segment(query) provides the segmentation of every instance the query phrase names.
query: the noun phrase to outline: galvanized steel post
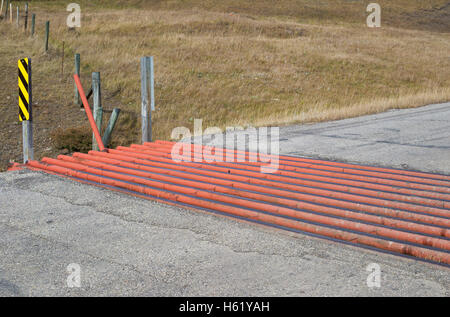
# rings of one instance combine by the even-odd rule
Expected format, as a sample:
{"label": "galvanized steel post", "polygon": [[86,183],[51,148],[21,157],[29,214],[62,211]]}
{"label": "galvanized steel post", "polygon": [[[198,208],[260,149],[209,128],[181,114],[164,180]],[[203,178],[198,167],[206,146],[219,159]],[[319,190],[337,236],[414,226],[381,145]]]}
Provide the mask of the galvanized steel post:
{"label": "galvanized steel post", "polygon": [[152,134],[151,111],[155,111],[154,88],[154,76],[153,57],[152,56],[148,57],[142,57],[141,60],[141,112],[142,134],[142,143],[152,141]]}
{"label": "galvanized steel post", "polygon": [[[95,123],[96,121],[97,128],[100,134],[101,134],[102,123],[103,111],[101,103],[101,92],[100,73],[98,72],[93,72],[92,75],[93,102],[93,112]],[[92,144],[92,149],[98,151],[99,147],[97,143],[95,135],[93,133]]]}

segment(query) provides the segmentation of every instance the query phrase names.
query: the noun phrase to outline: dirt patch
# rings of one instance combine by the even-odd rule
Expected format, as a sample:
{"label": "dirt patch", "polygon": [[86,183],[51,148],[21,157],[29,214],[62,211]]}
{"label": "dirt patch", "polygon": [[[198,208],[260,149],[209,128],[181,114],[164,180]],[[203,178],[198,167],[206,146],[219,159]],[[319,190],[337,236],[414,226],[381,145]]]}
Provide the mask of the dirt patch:
{"label": "dirt patch", "polygon": [[53,142],[55,149],[63,151],[67,153],[72,152],[87,152],[91,149],[92,145],[92,136],[90,130],[88,126],[84,126],[82,127],[77,127],[65,129],[60,128],[53,131],[52,135]]}

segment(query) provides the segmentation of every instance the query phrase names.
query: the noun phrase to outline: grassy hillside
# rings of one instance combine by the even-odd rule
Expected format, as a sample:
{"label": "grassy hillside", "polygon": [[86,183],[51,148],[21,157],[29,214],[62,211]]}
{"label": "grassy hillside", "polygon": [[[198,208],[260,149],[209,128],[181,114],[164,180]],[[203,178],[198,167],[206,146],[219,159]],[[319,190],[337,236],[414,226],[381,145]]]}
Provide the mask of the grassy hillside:
{"label": "grassy hillside", "polygon": [[[429,103],[450,100],[450,50],[449,1],[419,1],[414,0],[378,1],[382,7],[382,29],[370,29],[365,26],[367,1],[331,0],[227,1],[207,0],[138,1],[82,1],[82,28],[75,31],[68,30],[65,22],[68,14],[65,10],[66,1],[31,1],[32,11],[37,13],[38,36],[31,41],[8,23],[0,22],[2,41],[0,48],[22,39],[27,45],[8,46],[0,63],[10,63],[24,54],[48,62],[34,63],[34,72],[45,78],[54,78],[60,67],[62,42],[65,41],[65,75],[60,80],[57,91],[50,84],[35,92],[35,100],[46,99],[51,92],[55,103],[71,110],[73,86],[70,76],[75,51],[81,53],[83,80],[86,87],[92,71],[101,71],[106,108],[118,107],[138,114],[140,108],[139,57],[146,55],[155,56],[157,110],[154,114],[154,134],[156,138],[168,138],[172,129],[177,126],[192,126],[194,118],[202,118],[205,126],[250,125],[267,125],[328,120],[377,112],[392,108],[420,106]],[[116,135],[115,143],[138,141],[139,125],[133,126],[134,118],[129,116],[121,120],[122,131]],[[44,20],[51,20],[51,50],[49,55],[42,55]],[[1,89],[0,100],[13,93]],[[80,122],[67,122],[67,126],[78,126]]]}
{"label": "grassy hillside", "polygon": [[[338,23],[348,23],[363,24],[366,16],[365,10],[368,4],[376,1],[352,0],[279,0],[275,2],[271,0],[255,0],[251,1],[233,0],[225,0],[221,1],[213,0],[118,0],[114,1],[104,0],[94,1],[85,0],[76,2],[87,8],[112,9],[135,8],[157,10],[203,10],[213,12],[232,12],[260,17],[273,17],[279,19],[290,19],[296,22],[319,23],[323,24]],[[386,25],[400,27],[404,27],[435,31],[447,32],[450,28],[449,11],[449,0],[378,0],[377,3],[381,5],[383,12],[383,20]],[[34,1],[50,10],[60,6],[68,5],[66,1],[54,0],[56,1]]]}

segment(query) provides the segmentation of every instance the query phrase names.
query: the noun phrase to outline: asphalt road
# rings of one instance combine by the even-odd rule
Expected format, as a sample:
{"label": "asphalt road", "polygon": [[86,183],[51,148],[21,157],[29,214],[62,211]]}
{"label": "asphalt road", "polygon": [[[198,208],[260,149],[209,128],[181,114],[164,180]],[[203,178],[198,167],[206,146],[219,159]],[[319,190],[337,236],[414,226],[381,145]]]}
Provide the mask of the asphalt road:
{"label": "asphalt road", "polygon": [[[348,162],[440,173],[450,174],[450,102],[411,109],[393,110],[383,113],[342,120],[329,122],[281,127],[279,133],[280,154],[286,154],[334,160]],[[222,143],[221,139],[213,136],[203,136],[203,141],[213,146]],[[234,134],[254,135],[254,131],[248,129]],[[235,143],[245,139],[235,137]]]}
{"label": "asphalt road", "polygon": [[295,155],[313,156],[330,159],[409,169],[450,174],[450,103],[447,103],[405,110],[392,110],[384,113],[356,118],[312,125],[284,127],[280,131],[280,152]]}
{"label": "asphalt road", "polygon": [[[341,244],[298,234],[292,234],[205,213],[174,207],[79,183],[54,176],[30,171],[0,173],[0,296],[88,296],[101,295],[171,296],[351,296],[450,296],[450,269],[427,263]],[[446,143],[450,132],[450,104],[398,111],[335,122],[281,129],[281,152],[400,167],[407,164],[410,168],[450,173],[450,150]],[[370,272],[365,269],[372,263],[378,264],[381,270],[380,287],[368,287],[367,280]],[[68,287],[67,280],[70,274],[66,268],[71,264],[78,264],[81,270],[80,287]]]}

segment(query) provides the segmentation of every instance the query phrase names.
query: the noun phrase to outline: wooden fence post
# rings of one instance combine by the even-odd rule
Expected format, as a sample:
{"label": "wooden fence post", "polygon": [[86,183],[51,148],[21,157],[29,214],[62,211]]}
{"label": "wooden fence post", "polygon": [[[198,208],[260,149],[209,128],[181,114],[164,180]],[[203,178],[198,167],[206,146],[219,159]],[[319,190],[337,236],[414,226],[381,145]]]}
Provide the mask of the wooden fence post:
{"label": "wooden fence post", "polygon": [[[75,75],[76,73],[79,77],[80,75],[80,54],[76,53],[75,56]],[[74,104],[79,105],[81,105],[80,97],[76,84],[74,84]]]}
{"label": "wooden fence post", "polygon": [[5,10],[5,14],[4,19],[6,21],[8,16],[9,0],[6,0]]}
{"label": "wooden fence post", "polygon": [[25,32],[27,31],[28,21],[28,3],[26,3],[25,6],[25,13],[24,28]]}
{"label": "wooden fence post", "polygon": [[149,57],[142,57],[141,60],[141,112],[142,134],[142,143],[152,141],[152,132],[151,111],[154,111],[155,107],[154,94],[154,77],[153,56]]}
{"label": "wooden fence post", "polygon": [[102,140],[103,142],[105,147],[108,148],[111,138],[111,136],[118,118],[120,113],[120,109],[118,108],[114,108],[113,110],[107,126],[103,138],[102,136]]}
{"label": "wooden fence post", "polygon": [[[92,75],[92,79],[93,101],[93,111],[94,119],[95,121],[100,134],[101,136],[101,134],[103,111],[101,103],[101,92],[100,73],[98,72],[93,72]],[[95,135],[93,135],[92,144],[92,149],[98,152],[99,148],[99,147],[95,137]]]}
{"label": "wooden fence post", "polygon": [[31,27],[31,37],[33,37],[35,32],[35,20],[36,16],[33,12],[32,16]]}
{"label": "wooden fence post", "polygon": [[65,49],[65,41],[63,41],[62,44],[62,55],[61,68],[61,72],[62,78],[63,80],[64,72],[64,65]]}
{"label": "wooden fence post", "polygon": [[46,21],[45,34],[45,52],[48,52],[48,48],[49,34],[50,22],[48,21]]}

